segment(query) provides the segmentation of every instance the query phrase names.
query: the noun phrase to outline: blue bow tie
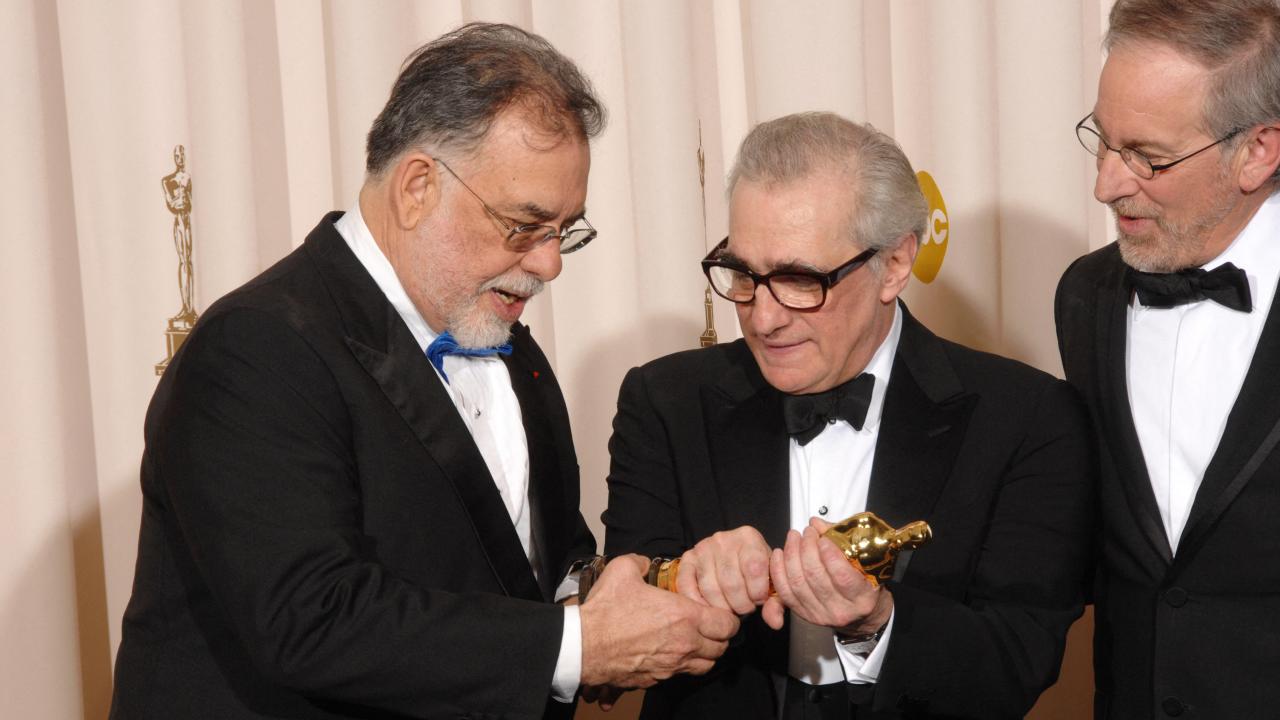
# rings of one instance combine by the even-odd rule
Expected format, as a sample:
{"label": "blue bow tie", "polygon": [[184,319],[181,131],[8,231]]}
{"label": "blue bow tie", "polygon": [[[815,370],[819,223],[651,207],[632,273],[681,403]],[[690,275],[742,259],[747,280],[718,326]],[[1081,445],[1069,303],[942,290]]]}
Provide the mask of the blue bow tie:
{"label": "blue bow tie", "polygon": [[495,347],[475,348],[460,347],[450,332],[446,331],[432,341],[426,349],[426,354],[429,361],[437,370],[446,383],[450,382],[443,368],[444,356],[449,355],[457,355],[475,357],[485,357],[494,356],[500,354],[509,356],[512,352],[512,347],[509,342]]}

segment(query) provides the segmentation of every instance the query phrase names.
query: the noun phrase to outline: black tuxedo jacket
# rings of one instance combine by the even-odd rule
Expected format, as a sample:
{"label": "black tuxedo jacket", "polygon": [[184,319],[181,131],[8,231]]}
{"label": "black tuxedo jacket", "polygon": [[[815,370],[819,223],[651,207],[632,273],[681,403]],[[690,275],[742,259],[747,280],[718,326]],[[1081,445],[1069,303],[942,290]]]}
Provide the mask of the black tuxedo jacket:
{"label": "black tuxedo jacket", "polygon": [[144,503],[134,590],[124,618],[112,718],[152,718],[511,717],[570,716],[573,708],[550,701],[551,680],[559,650],[564,610],[547,600],[573,557],[593,551],[593,541],[578,511],[578,471],[562,394],[547,361],[524,327],[516,327],[508,366],[524,419],[531,461],[530,499],[542,555],[539,586],[485,463],[455,407],[405,324],[332,226],[339,213],[326,216],[297,251],[209,308],[163,377],[147,414],[142,472]]}
{"label": "black tuxedo jacket", "polygon": [[1276,531],[1280,508],[1280,322],[1274,303],[1237,401],[1229,415],[1224,435],[1205,473],[1174,556],[1163,528],[1131,412],[1126,377],[1127,316],[1130,294],[1118,248],[1112,244],[1076,261],[1061,278],[1055,305],[1059,344],[1067,377],[1087,398],[1097,431],[1101,463],[1100,493],[1103,541],[1095,592],[1096,717],[1105,719],[1273,717],[1280,713],[1280,532]]}
{"label": "black tuxedo jacket", "polygon": [[[888,583],[895,602],[894,631],[877,684],[850,687],[851,715],[860,718],[937,717],[1021,717],[1056,678],[1069,625],[1083,610],[1083,583],[1092,549],[1092,453],[1085,409],[1068,385],[1014,361],[973,351],[935,337],[903,309],[904,324],[886,395],[872,471],[867,508],[895,526],[923,518],[931,523],[936,539],[913,554],[900,581]],[[607,551],[675,556],[715,532],[748,524],[759,529],[772,547],[782,546],[789,523],[789,438],[783,426],[780,393],[766,383],[744,342],[675,354],[631,371],[623,382],[611,445],[610,498],[605,516]],[[777,704],[770,672],[787,672],[786,634],[770,630],[753,614],[723,660],[704,678],[678,678],[646,692],[644,718],[774,718]]]}

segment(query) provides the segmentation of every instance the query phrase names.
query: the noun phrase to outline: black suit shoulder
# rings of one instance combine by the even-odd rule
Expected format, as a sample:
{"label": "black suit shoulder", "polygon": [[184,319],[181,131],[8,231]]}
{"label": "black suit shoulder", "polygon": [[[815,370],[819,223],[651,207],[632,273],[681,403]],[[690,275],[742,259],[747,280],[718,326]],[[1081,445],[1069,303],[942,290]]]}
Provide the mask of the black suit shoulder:
{"label": "black suit shoulder", "polygon": [[654,392],[662,396],[677,397],[688,396],[689,391],[703,386],[710,381],[732,377],[764,381],[744,340],[739,339],[732,342],[709,347],[680,351],[657,358],[633,369],[647,381],[657,383]]}
{"label": "black suit shoulder", "polygon": [[1112,243],[1077,259],[1065,270],[1059,282],[1055,296],[1054,312],[1059,351],[1067,379],[1087,394],[1091,393],[1093,367],[1097,357],[1099,338],[1099,299],[1106,297],[1122,298],[1125,267],[1117,244]]}

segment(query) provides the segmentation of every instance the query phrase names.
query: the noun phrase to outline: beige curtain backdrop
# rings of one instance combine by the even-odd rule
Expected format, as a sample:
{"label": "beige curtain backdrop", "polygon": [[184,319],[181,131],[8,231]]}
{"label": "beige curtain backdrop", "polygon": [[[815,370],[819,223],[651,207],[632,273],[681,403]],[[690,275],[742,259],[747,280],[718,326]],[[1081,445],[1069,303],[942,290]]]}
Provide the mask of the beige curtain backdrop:
{"label": "beige curtain backdrop", "polygon": [[[172,148],[184,144],[193,187],[195,301],[200,310],[294,248],[325,211],[350,207],[362,180],[364,135],[407,52],[450,28],[471,20],[509,21],[542,34],[579,62],[595,82],[612,115],[608,131],[594,145],[588,212],[602,235],[586,252],[567,258],[563,276],[528,311],[527,320],[557,368],[570,407],[582,468],[584,513],[600,537],[608,460],[606,447],[618,384],[627,368],[662,354],[695,346],[704,327],[703,282],[696,262],[728,226],[722,179],[739,140],[754,123],[790,112],[823,108],[868,121],[897,137],[914,163],[936,179],[946,204],[946,256],[936,281],[913,284],[905,295],[914,313],[943,335],[1060,373],[1050,309],[1054,284],[1069,260],[1107,241],[1107,218],[1090,197],[1092,166],[1072,136],[1072,126],[1092,105],[1100,59],[1099,39],[1110,0],[315,0],[3,0],[0,4],[0,61],[8,97],[0,117],[0,215],[8,229],[0,245],[0,316],[2,323],[0,541],[0,706],[9,718],[103,718],[109,703],[112,663],[131,586],[141,503],[138,477],[143,417],[165,351],[163,330],[181,305],[171,222],[159,180],[173,170]],[[1074,633],[1065,680],[1042,700],[1035,717],[1088,717],[1088,626]],[[732,310],[717,300],[714,323],[722,341],[739,336]],[[699,181],[698,148],[705,152],[705,209]],[[609,717],[634,717],[634,698]]]}

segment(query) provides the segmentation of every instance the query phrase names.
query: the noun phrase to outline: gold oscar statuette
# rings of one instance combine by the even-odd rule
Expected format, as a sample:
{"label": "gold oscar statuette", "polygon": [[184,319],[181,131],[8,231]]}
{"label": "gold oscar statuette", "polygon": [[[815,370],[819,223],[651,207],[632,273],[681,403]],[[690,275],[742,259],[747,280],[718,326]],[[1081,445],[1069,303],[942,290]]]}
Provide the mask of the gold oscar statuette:
{"label": "gold oscar statuette", "polygon": [[[932,530],[926,521],[914,521],[896,530],[872,512],[860,512],[834,525],[822,534],[835,543],[854,567],[864,574],[874,586],[892,578],[897,557],[902,550],[914,549],[924,544],[932,538]],[[674,592],[677,587],[680,559],[674,558],[655,562],[647,579],[651,585]]]}
{"label": "gold oscar statuette", "polygon": [[177,276],[181,307],[177,314],[169,319],[165,332],[167,351],[167,357],[155,365],[155,372],[157,376],[162,374],[190,332],[199,316],[194,307],[194,277],[192,251],[193,245],[191,226],[192,188],[191,178],[185,167],[185,149],[183,145],[176,145],[173,154],[175,170],[161,179],[167,208],[174,217],[172,233],[173,241],[178,258]]}

